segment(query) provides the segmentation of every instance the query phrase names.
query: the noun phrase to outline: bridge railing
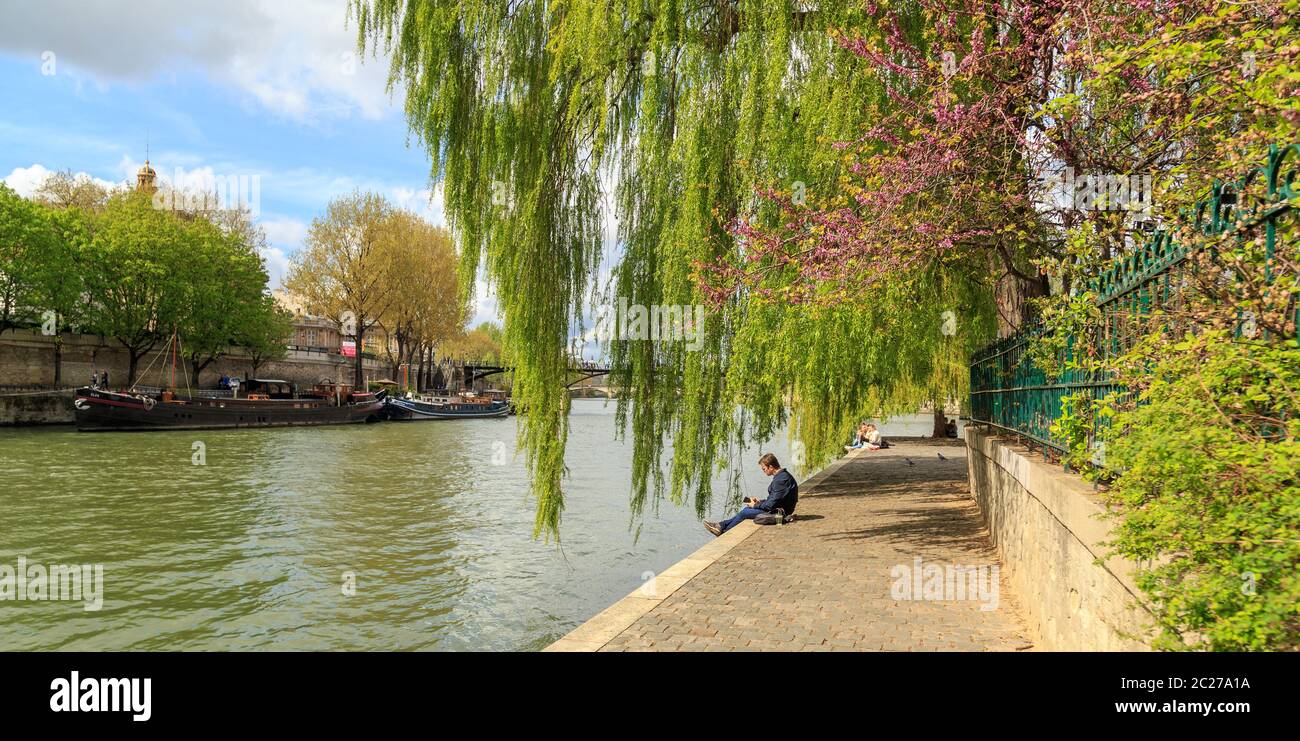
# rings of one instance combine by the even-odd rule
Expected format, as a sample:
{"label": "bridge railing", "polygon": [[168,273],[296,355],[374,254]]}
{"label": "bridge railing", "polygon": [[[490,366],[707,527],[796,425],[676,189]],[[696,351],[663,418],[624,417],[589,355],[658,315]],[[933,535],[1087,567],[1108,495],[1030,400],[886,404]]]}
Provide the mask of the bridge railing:
{"label": "bridge railing", "polygon": [[[1028,348],[1041,339],[1045,328],[1035,323],[974,353],[970,362],[970,420],[1018,435],[1051,450],[1066,453],[1068,442],[1052,434],[1052,424],[1061,417],[1063,398],[1078,394],[1089,400],[1127,391],[1104,370],[1088,370],[1128,351],[1141,336],[1135,317],[1147,316],[1160,309],[1175,309],[1183,299],[1192,245],[1178,243],[1172,230],[1156,229],[1140,247],[1120,256],[1092,283],[1101,320],[1081,335],[1069,338],[1062,356],[1057,358],[1061,372],[1050,376],[1033,361]],[[1281,220],[1294,213],[1290,201],[1300,196],[1297,167],[1300,156],[1300,144],[1271,147],[1267,162],[1233,183],[1217,182],[1185,219],[1197,234],[1211,237],[1225,234],[1263,236],[1270,278]],[[1099,431],[1095,426],[1088,441],[1091,447]],[[1300,325],[1300,307],[1291,308]],[[1081,363],[1082,358],[1103,362]]]}

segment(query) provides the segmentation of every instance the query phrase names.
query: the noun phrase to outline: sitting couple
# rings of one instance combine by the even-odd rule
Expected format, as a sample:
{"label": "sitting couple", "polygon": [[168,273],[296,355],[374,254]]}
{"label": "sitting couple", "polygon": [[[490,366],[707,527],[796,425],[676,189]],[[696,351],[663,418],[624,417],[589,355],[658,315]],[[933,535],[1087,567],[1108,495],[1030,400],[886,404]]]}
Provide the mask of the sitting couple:
{"label": "sitting couple", "polygon": [[860,426],[858,432],[855,434],[853,443],[845,446],[845,450],[852,450],[864,448],[871,450],[876,450],[888,447],[888,443],[883,438],[875,424],[863,422]]}
{"label": "sitting couple", "polygon": [[704,522],[704,526],[715,536],[719,536],[746,519],[752,519],[767,513],[776,513],[781,510],[778,516],[792,518],[798,499],[798,484],[790,473],[781,467],[776,457],[770,453],[766,453],[759,460],[759,465],[764,474],[773,478],[768,488],[768,497],[761,501],[754,498],[745,498],[743,502],[746,506],[741,511],[731,518],[721,522]]}

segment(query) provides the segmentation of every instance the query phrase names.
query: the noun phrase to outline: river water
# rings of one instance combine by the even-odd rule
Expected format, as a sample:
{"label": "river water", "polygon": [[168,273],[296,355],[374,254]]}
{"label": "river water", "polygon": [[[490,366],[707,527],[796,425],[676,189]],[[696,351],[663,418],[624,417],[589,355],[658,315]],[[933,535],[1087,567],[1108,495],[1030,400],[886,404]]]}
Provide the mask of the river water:
{"label": "river water", "polygon": [[[646,514],[638,536],[629,519],[630,444],[614,440],[614,405],[600,400],[574,400],[566,462],[569,469],[561,546],[532,538],[533,514],[523,460],[514,456],[515,419],[435,421],[291,429],[138,433],[79,433],[67,427],[0,430],[0,565],[102,564],[104,587],[99,611],[73,601],[0,601],[0,650],[535,650],[545,646],[711,539],[689,507],[664,503]],[[768,482],[754,464],[758,448],[738,453],[746,495],[762,495]],[[886,435],[928,434],[928,415],[886,424]],[[764,447],[786,460],[789,447],[783,434]],[[203,443],[204,465],[195,465],[195,443]],[[725,496],[717,494],[713,516],[719,517]]]}

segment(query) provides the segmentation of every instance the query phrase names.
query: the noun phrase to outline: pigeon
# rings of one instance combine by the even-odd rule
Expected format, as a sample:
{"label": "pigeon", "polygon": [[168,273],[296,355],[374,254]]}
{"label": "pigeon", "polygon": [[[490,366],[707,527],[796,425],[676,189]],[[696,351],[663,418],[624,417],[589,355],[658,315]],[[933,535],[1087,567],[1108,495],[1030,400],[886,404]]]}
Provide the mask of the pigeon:
{"label": "pigeon", "polygon": [[946,461],[947,459],[941,454],[943,453],[938,453],[938,458],[942,461]]}
{"label": "pigeon", "polygon": [[908,466],[913,466],[915,465],[910,459],[905,457],[905,460]]}

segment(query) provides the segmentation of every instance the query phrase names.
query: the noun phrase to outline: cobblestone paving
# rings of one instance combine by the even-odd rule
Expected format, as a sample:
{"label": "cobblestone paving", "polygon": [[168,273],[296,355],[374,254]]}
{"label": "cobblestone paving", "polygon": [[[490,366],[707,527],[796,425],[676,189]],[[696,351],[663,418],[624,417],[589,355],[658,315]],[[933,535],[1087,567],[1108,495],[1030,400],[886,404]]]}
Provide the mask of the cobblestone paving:
{"label": "cobblestone paving", "polygon": [[601,650],[797,650],[986,651],[1031,649],[1014,597],[1001,577],[995,604],[988,589],[980,599],[895,599],[891,594],[895,566],[910,579],[919,557],[923,566],[994,566],[998,561],[973,499],[969,499],[964,446],[937,442],[904,442],[883,451],[861,451],[809,493],[801,493],[796,523],[759,529],[606,644]]}

